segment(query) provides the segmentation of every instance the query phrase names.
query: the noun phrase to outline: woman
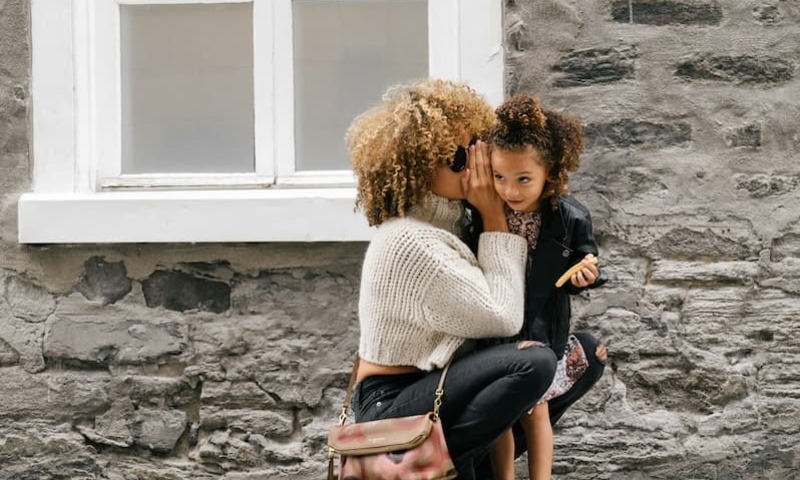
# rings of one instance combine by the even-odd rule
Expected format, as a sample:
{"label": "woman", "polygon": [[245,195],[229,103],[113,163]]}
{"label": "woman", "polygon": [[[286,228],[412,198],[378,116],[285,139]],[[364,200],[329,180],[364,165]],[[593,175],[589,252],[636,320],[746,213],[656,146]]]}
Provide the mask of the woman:
{"label": "woman", "polygon": [[[364,211],[370,224],[379,226],[364,259],[359,306],[360,335],[359,350],[360,362],[352,402],[357,422],[424,414],[430,410],[441,368],[467,347],[469,339],[516,335],[522,325],[524,306],[523,294],[527,247],[525,240],[508,232],[502,201],[494,190],[486,145],[473,140],[487,134],[495,122],[491,108],[470,87],[443,80],[427,80],[389,90],[381,103],[356,119],[348,132],[347,142],[358,184],[357,205]],[[527,342],[499,346],[461,355],[451,365],[444,386],[444,400],[440,414],[449,450],[461,480],[475,478],[475,466],[485,457],[494,442],[546,391],[552,381],[556,361],[553,351]],[[484,218],[476,256],[458,237],[464,212],[461,200],[467,200]]]}

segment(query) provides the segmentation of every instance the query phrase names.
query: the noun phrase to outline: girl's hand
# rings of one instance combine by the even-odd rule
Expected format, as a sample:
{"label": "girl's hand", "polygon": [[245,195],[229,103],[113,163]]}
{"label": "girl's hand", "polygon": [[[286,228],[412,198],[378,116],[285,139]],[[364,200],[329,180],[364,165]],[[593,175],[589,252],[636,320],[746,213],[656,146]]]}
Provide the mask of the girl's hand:
{"label": "girl's hand", "polygon": [[463,176],[462,183],[467,201],[478,210],[483,220],[485,231],[508,231],[502,199],[497,193],[494,187],[493,175],[490,162],[487,143],[479,140],[475,145],[469,146],[468,153],[467,174]]}
{"label": "girl's hand", "polygon": [[599,271],[596,264],[590,262],[589,259],[595,257],[591,253],[586,255],[582,261],[583,267],[570,278],[572,285],[580,288],[584,288],[595,283],[595,282],[599,276]]}

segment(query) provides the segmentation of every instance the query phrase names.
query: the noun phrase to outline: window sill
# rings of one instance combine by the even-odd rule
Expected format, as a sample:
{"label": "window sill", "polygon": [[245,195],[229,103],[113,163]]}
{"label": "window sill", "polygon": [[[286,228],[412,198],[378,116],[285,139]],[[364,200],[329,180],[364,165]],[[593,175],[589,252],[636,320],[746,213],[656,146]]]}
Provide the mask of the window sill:
{"label": "window sill", "polygon": [[19,242],[25,244],[72,243],[282,242],[368,241],[373,233],[362,214],[354,211],[355,189],[349,188],[195,191],[115,192],[89,194],[73,193],[26,193],[19,200]]}

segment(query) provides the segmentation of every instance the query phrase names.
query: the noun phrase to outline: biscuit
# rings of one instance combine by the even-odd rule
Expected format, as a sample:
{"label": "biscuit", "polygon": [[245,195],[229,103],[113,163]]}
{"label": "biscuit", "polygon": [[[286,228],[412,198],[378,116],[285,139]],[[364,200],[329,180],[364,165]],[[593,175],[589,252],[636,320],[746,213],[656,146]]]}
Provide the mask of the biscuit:
{"label": "biscuit", "polygon": [[[570,278],[584,267],[583,262],[579,262],[566,271],[555,283],[556,288],[562,287]],[[595,266],[598,262],[597,257],[592,257],[588,260],[590,264],[595,264]]]}

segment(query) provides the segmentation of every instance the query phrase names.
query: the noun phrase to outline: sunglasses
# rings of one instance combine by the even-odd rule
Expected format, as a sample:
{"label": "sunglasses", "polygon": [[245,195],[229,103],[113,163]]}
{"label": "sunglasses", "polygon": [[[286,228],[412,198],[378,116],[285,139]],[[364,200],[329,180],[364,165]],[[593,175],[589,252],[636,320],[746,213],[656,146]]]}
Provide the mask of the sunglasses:
{"label": "sunglasses", "polygon": [[[466,147],[458,146],[454,156],[452,160],[448,163],[449,168],[455,173],[459,173],[465,170],[467,166],[468,156]],[[478,139],[474,138],[470,141],[469,146],[475,145]]]}

